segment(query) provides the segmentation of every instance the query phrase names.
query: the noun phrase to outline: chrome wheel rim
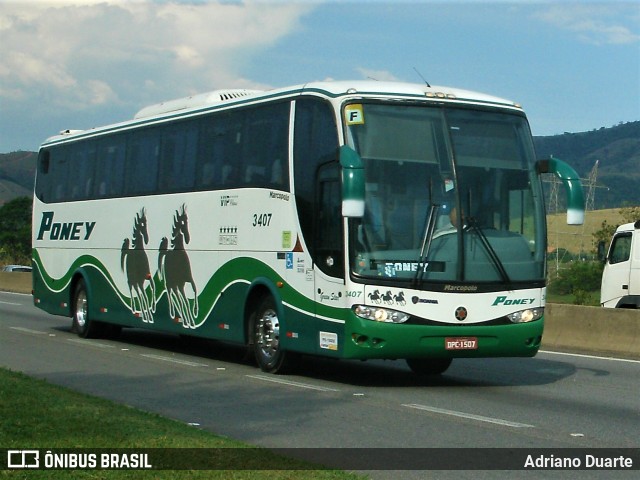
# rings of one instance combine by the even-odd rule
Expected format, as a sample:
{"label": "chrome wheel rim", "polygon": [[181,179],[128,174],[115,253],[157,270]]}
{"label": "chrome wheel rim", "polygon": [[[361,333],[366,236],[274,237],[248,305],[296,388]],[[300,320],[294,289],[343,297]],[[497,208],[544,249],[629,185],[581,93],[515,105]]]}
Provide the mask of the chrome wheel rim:
{"label": "chrome wheel rim", "polygon": [[86,293],[82,290],[78,292],[76,299],[75,310],[76,324],[82,329],[86,325],[87,317],[87,300]]}
{"label": "chrome wheel rim", "polygon": [[279,345],[279,320],[276,312],[272,309],[266,309],[257,320],[256,325],[256,343],[258,346],[263,357],[270,360],[274,358],[278,351]]}

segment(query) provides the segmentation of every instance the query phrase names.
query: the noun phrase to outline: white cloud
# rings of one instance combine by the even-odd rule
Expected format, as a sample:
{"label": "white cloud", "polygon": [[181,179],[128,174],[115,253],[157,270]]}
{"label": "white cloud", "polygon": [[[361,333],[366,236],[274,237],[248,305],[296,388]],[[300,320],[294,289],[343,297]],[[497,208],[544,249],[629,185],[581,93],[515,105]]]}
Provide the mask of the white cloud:
{"label": "white cloud", "polygon": [[616,2],[612,4],[601,3],[591,4],[567,3],[551,5],[544,10],[537,12],[534,17],[563,29],[574,32],[581,41],[598,45],[606,44],[615,45],[631,44],[640,42],[640,13],[637,5],[632,2]]}
{"label": "white cloud", "polygon": [[314,7],[298,2],[288,3],[191,3],[109,0],[41,0],[37,2],[0,2],[0,56],[3,60],[0,69],[0,100],[4,103],[30,98],[51,108],[83,109],[114,102],[139,105],[217,88],[240,87],[257,87],[256,83],[241,76],[243,65],[298,27],[299,19]]}

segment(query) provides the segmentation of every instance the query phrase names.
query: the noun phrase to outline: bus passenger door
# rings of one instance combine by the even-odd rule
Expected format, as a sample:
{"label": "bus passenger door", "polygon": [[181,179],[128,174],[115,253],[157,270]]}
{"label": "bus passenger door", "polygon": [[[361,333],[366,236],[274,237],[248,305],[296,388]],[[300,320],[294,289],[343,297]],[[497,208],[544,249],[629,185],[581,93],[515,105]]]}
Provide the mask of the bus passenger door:
{"label": "bus passenger door", "polygon": [[341,195],[340,172],[337,164],[331,163],[320,168],[318,174],[318,194],[316,214],[317,222],[315,245],[315,255],[314,262],[318,268],[328,276],[341,279],[344,277],[344,257],[342,236]]}
{"label": "bus passenger door", "polygon": [[327,320],[338,315],[338,309],[345,305],[344,290],[344,257],[343,220],[341,212],[341,193],[340,168],[338,162],[332,162],[321,166],[318,170],[316,196],[316,234],[314,240],[314,249],[316,308],[317,323],[319,327],[318,351],[324,354],[341,350],[343,340],[340,337],[340,332],[344,331],[343,324],[339,322]]}

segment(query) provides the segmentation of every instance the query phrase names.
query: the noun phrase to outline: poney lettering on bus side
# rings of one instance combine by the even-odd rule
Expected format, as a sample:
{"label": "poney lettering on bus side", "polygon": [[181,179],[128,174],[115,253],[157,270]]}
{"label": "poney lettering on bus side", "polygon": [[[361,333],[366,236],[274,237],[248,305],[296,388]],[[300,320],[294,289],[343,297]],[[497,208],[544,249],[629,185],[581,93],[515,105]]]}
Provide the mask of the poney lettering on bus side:
{"label": "poney lettering on bus side", "polygon": [[492,306],[501,305],[499,304],[506,305],[529,305],[535,303],[535,298],[520,298],[510,299],[506,296],[497,296],[492,305]]}
{"label": "poney lettering on bus side", "polygon": [[54,222],[54,212],[50,211],[45,213],[43,211],[39,230],[37,240],[43,240],[46,234],[48,240],[88,240],[96,224],[95,220],[91,222],[86,221],[66,222]]}

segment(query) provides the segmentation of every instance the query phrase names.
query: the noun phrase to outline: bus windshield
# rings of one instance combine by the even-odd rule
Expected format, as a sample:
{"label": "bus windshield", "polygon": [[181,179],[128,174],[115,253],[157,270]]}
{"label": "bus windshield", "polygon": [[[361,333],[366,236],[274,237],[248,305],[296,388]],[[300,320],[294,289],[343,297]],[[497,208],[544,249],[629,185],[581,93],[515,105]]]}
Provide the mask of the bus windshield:
{"label": "bus windshield", "polygon": [[523,115],[503,111],[381,103],[364,103],[347,106],[358,111],[358,115],[346,117],[347,141],[361,156],[365,171],[365,213],[362,218],[350,219],[351,266],[354,277],[374,277],[391,281],[500,283],[543,281],[545,274],[544,259],[546,247],[544,213],[540,183],[534,167],[534,153],[529,127]]}

